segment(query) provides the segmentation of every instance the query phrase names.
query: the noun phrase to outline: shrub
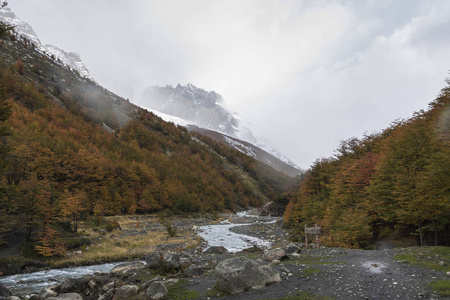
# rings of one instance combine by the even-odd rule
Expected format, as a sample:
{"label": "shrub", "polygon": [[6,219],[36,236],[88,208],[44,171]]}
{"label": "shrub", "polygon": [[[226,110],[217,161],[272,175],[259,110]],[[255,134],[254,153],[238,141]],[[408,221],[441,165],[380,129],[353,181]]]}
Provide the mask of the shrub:
{"label": "shrub", "polygon": [[118,221],[116,220],[110,220],[106,222],[105,227],[108,232],[110,232],[114,230],[115,229],[120,228],[120,225]]}
{"label": "shrub", "polygon": [[163,215],[164,214],[159,214],[158,217],[158,222],[160,222],[165,228],[167,232],[170,237],[175,237],[177,234],[177,229],[168,219],[168,217]]}

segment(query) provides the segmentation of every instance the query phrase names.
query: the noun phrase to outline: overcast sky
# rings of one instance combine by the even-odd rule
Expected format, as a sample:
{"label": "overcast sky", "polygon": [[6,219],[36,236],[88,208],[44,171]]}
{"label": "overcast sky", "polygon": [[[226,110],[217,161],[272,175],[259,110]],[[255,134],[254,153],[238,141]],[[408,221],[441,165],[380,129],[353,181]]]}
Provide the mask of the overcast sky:
{"label": "overcast sky", "polygon": [[52,44],[65,50],[79,53],[93,77],[102,85],[137,103],[145,86],[190,83],[209,91],[213,90],[222,95],[228,107],[250,123],[254,134],[264,137],[275,147],[303,168],[307,168],[317,158],[331,156],[341,140],[379,131],[396,119],[408,117],[415,111],[426,108],[444,86],[450,70],[450,1],[446,0],[335,0],[278,0],[156,0],[80,0],[74,1],[52,0],[9,0],[9,6],[18,17],[32,25],[43,44]]}

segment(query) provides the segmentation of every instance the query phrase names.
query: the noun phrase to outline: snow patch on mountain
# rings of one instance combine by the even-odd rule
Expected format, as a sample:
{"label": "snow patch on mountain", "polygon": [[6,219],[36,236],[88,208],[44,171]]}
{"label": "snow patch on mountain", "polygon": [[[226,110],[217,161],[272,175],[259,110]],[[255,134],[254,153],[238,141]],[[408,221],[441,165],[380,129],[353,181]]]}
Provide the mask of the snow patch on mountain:
{"label": "snow patch on mountain", "polygon": [[163,119],[163,120],[167,122],[171,122],[175,124],[176,125],[184,126],[185,127],[189,125],[196,125],[191,122],[189,122],[181,118],[176,117],[171,115],[165,114],[158,111],[143,107],[145,109],[149,111]]}
{"label": "snow patch on mountain", "polygon": [[63,64],[68,66],[72,69],[76,70],[82,77],[84,77],[88,78],[92,80],[93,78],[90,74],[88,70],[82,61],[78,53],[72,52],[68,53],[63,50],[62,50],[55,46],[47,44],[44,47],[49,54],[54,56],[56,59],[60,60]]}
{"label": "snow patch on mountain", "polygon": [[244,145],[244,144],[237,141],[228,137],[224,136],[225,141],[234,148],[240,151],[245,153],[249,156],[256,158],[256,154],[254,152],[252,147]]}
{"label": "snow patch on mountain", "polygon": [[35,32],[31,26],[27,23],[20,19],[13,13],[9,7],[5,7],[0,10],[0,20],[8,24],[15,26],[14,30],[15,30],[17,34],[28,40],[36,46],[39,51],[49,56],[53,56],[52,55],[64,65],[69,67],[69,68],[78,72],[82,76],[91,80],[93,80],[93,78],[84,64],[77,53],[72,52],[68,53],[62,50],[55,46],[46,44],[48,45],[43,46],[40,40]]}

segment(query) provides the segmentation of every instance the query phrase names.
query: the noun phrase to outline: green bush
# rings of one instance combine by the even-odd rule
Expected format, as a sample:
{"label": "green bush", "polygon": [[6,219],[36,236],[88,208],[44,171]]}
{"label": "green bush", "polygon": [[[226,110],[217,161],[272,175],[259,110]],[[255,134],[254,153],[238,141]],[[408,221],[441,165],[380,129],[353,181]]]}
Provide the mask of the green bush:
{"label": "green bush", "polygon": [[158,217],[158,222],[160,222],[165,228],[167,232],[170,237],[174,237],[177,235],[177,231],[178,229],[169,221],[168,217],[162,214],[159,214]]}
{"label": "green bush", "polygon": [[106,222],[105,227],[108,232],[112,232],[115,229],[120,228],[120,225],[118,221],[116,220],[110,220]]}

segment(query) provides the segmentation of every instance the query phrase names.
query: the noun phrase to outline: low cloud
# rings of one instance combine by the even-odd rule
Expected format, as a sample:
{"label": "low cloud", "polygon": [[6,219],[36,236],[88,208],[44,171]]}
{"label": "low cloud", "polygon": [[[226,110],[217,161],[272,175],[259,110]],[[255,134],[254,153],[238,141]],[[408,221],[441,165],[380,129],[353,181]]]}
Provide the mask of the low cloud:
{"label": "low cloud", "polygon": [[184,84],[190,82],[206,90],[214,90],[223,96],[228,106],[250,122],[255,133],[265,137],[276,147],[302,167],[308,167],[316,158],[332,155],[340,140],[380,130],[396,119],[410,116],[412,112],[427,107],[443,86],[450,66],[450,39],[448,35],[450,20],[450,2],[445,0],[351,1],[344,0],[314,1],[275,0],[271,1],[203,0],[179,1],[172,0],[156,1],[81,0],[74,2],[50,0],[11,1],[10,6],[20,18],[31,24],[43,42],[53,44],[66,50],[78,52],[97,81],[123,96],[138,100],[143,89],[149,85]]}

